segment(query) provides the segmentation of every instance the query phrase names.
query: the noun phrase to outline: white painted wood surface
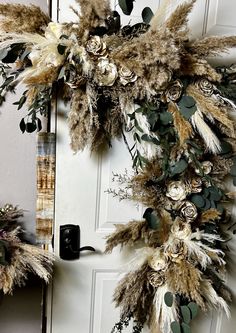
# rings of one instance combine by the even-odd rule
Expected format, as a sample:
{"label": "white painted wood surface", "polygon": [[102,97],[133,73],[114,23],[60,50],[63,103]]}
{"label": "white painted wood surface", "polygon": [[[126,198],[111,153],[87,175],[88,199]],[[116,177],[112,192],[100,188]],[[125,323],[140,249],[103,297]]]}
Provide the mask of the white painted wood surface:
{"label": "white painted wood surface", "polygon": [[[81,246],[90,245],[96,248],[97,254],[82,255],[79,261],[68,262],[57,260],[51,295],[52,307],[48,306],[48,333],[110,333],[112,327],[119,317],[119,310],[115,309],[111,303],[113,291],[120,276],[119,272],[120,268],[124,263],[129,261],[130,254],[115,250],[113,254],[106,256],[102,255],[105,242],[104,237],[113,230],[113,223],[124,223],[134,218],[141,216],[141,212],[129,203],[122,203],[103,192],[111,186],[112,171],[121,172],[130,165],[130,158],[122,143],[114,142],[113,147],[107,155],[94,157],[87,151],[74,155],[69,147],[69,136],[66,122],[58,118],[57,125],[57,157],[56,190],[55,250],[58,255],[59,241],[58,237],[60,225],[71,223],[81,225]],[[198,0],[190,17],[191,36],[195,37],[207,34],[236,34],[236,22],[234,18],[236,7],[236,0]],[[193,324],[193,333],[232,333],[236,324],[236,310],[233,304],[231,321],[227,321],[223,315],[213,314],[201,315]],[[74,1],[68,2],[60,0],[54,0],[53,5],[53,19],[61,22],[75,19],[68,5],[73,5]],[[137,21],[143,7],[149,5],[154,11],[159,4],[159,0],[149,0],[145,1],[137,0],[132,18],[132,24]],[[230,287],[235,291],[236,264],[232,254],[236,254],[236,246],[232,244],[233,250],[231,254],[232,258],[228,280]],[[228,64],[236,60],[233,52],[227,58]],[[122,23],[127,23],[130,19],[122,15]],[[129,328],[126,332],[130,332]]]}

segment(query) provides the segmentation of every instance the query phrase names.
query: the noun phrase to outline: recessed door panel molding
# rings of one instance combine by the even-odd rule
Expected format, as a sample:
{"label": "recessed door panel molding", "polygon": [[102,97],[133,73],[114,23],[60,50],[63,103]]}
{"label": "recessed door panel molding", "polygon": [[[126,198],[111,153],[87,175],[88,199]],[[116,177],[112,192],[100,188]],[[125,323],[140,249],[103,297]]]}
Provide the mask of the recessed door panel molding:
{"label": "recessed door panel molding", "polygon": [[92,277],[91,303],[90,320],[90,326],[89,333],[95,333],[110,332],[114,323],[119,320],[119,310],[114,308],[114,304],[111,304],[112,296],[116,285],[120,277],[119,271],[113,270],[104,270],[100,269],[98,270],[93,270]]}
{"label": "recessed door panel molding", "polygon": [[114,228],[114,224],[125,223],[129,222],[131,218],[140,220],[142,217],[142,206],[138,207],[133,203],[128,200],[119,201],[119,198],[107,193],[107,190],[112,188],[118,191],[120,187],[113,180],[113,173],[123,174],[127,171],[128,175],[133,175],[131,158],[124,144],[118,141],[114,141],[112,147],[107,154],[100,158],[98,169],[97,184],[97,196],[96,209],[95,228],[97,232],[105,232],[103,233],[111,232]]}
{"label": "recessed door panel molding", "polygon": [[235,0],[209,0],[208,15],[206,34],[208,35],[212,35],[235,34],[236,32],[235,8]]}

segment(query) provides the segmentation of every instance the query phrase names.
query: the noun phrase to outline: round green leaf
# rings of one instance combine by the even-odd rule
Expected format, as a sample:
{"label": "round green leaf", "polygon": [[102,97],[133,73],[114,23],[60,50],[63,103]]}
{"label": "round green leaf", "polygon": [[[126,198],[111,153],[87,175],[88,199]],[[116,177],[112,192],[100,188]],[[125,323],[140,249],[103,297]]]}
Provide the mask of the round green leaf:
{"label": "round green leaf", "polygon": [[170,167],[170,171],[173,176],[177,174],[179,174],[186,170],[188,166],[188,163],[183,159],[179,160],[181,161],[176,162],[176,164],[175,165]]}
{"label": "round green leaf", "polygon": [[210,199],[214,201],[220,201],[222,197],[222,193],[219,190],[219,189],[213,186],[209,187],[208,189],[210,193]]}
{"label": "round green leaf", "polygon": [[119,0],[119,5],[125,15],[130,15],[133,9],[133,4],[134,0]]}
{"label": "round green leaf", "polygon": [[205,206],[206,202],[206,201],[203,196],[196,194],[192,196],[191,199],[192,203],[194,203],[196,207],[201,208],[203,208]]}
{"label": "round green leaf", "polygon": [[181,306],[181,312],[183,319],[186,324],[189,324],[191,320],[191,312],[189,308],[187,307],[189,306]]}
{"label": "round green leaf", "polygon": [[192,96],[185,95],[183,96],[182,97],[180,101],[180,104],[184,105],[185,107],[190,108],[194,107],[196,104],[196,102]]}
{"label": "round green leaf", "polygon": [[179,323],[175,321],[171,323],[171,328],[173,333],[181,333],[181,327]]}
{"label": "round green leaf", "polygon": [[193,319],[197,316],[198,312],[198,305],[196,303],[192,302],[191,301],[188,305],[189,308],[191,312],[191,318]]}
{"label": "round green leaf", "polygon": [[157,230],[160,224],[160,218],[157,216],[152,208],[147,208],[144,213],[143,216],[143,217],[148,223],[148,225],[151,229],[156,230]]}
{"label": "round green leaf", "polygon": [[203,207],[205,211],[206,210],[207,210],[211,208],[211,203],[209,199],[205,199],[205,206]]}
{"label": "round green leaf", "polygon": [[190,326],[185,323],[182,323],[181,325],[183,333],[191,333],[191,331]]}
{"label": "round green leaf", "polygon": [[160,120],[163,125],[167,125],[172,122],[173,118],[172,114],[169,112],[163,112],[161,113],[160,114]]}
{"label": "round green leaf", "polygon": [[19,125],[22,132],[23,134],[25,132],[26,128],[26,126],[24,118],[22,118]]}
{"label": "round green leaf", "polygon": [[222,140],[221,143],[221,150],[219,154],[221,155],[225,155],[231,153],[232,151],[232,146],[231,144],[227,142]]}
{"label": "round green leaf", "polygon": [[172,307],[174,299],[173,294],[171,292],[167,292],[164,296],[164,299],[165,303],[168,307]]}
{"label": "round green leaf", "polygon": [[153,10],[152,12],[151,8],[147,7],[145,7],[142,12],[142,16],[144,23],[149,24],[151,20],[154,15]]}

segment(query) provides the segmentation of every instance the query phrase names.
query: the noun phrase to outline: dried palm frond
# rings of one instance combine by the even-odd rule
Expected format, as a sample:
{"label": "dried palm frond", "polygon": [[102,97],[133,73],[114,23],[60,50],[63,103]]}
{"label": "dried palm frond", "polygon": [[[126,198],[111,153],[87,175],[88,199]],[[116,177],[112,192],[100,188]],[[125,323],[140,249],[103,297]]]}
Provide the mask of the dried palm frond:
{"label": "dried palm frond", "polygon": [[83,150],[87,144],[91,142],[92,131],[91,118],[91,113],[89,112],[87,95],[85,91],[79,88],[74,94],[72,99],[71,108],[68,119],[70,132],[71,142],[71,146],[74,151]]}
{"label": "dried palm frond", "polygon": [[14,286],[19,286],[20,287],[24,285],[27,278],[28,273],[31,272],[37,275],[41,278],[46,282],[48,282],[51,275],[51,269],[53,257],[50,253],[35,246],[18,242],[14,242],[15,245],[11,244],[12,248],[11,261],[9,265],[5,266],[0,266],[0,289],[2,289],[5,294],[12,293]]}
{"label": "dried palm frond", "polygon": [[44,13],[39,7],[34,5],[12,4],[0,4],[0,15],[4,17],[1,21],[0,25],[0,29],[6,32],[23,33],[36,33],[43,34],[46,27],[51,20],[50,20],[49,16]]}
{"label": "dried palm frond", "polygon": [[216,96],[212,95],[211,97],[207,97],[203,95],[196,85],[189,85],[187,89],[187,93],[193,97],[196,100],[198,107],[201,111],[203,113],[207,116],[210,115],[229,129],[232,137],[236,136],[235,135],[234,130],[234,124],[233,120],[230,119],[228,114],[227,112],[227,108],[220,106],[219,101],[218,101]]}
{"label": "dried palm frond", "polygon": [[174,262],[170,265],[168,270],[165,273],[167,284],[172,291],[179,294],[184,296],[189,300],[195,301],[202,309],[202,310],[206,310],[206,307],[202,293],[201,287],[202,275],[201,271],[192,264],[185,260],[175,263]]}
{"label": "dried palm frond", "polygon": [[209,81],[217,82],[221,80],[221,76],[206,60],[201,58],[196,55],[188,53],[185,51],[182,56],[181,63],[181,67],[180,72],[181,70],[182,75],[190,76],[191,77],[198,76],[202,76],[206,77]]}
{"label": "dried palm frond", "polygon": [[168,105],[168,110],[173,116],[174,126],[177,132],[179,139],[179,145],[182,146],[187,139],[190,139],[193,134],[193,131],[191,126],[189,122],[186,120],[184,118],[181,114],[176,103],[170,102]]}
{"label": "dried palm frond", "polygon": [[199,56],[204,58],[209,57],[213,57],[218,55],[221,53],[227,52],[230,48],[232,48],[236,47],[236,36],[223,36],[225,37],[217,36],[209,36],[211,37],[206,37],[200,40],[197,40],[190,43],[189,48],[190,53],[196,54]]}
{"label": "dried palm frond", "polygon": [[116,287],[113,299],[116,305],[121,307],[121,318],[127,317],[131,312],[135,320],[142,324],[148,320],[149,316],[149,309],[152,307],[154,294],[153,287],[148,283],[147,275],[150,270],[147,264],[144,264],[139,270],[126,274],[124,278],[120,281],[117,287]]}
{"label": "dried palm frond", "polygon": [[192,10],[196,0],[190,0],[192,1],[182,3],[178,6],[167,20],[165,24],[166,28],[175,33],[177,33],[182,29],[186,29],[186,28],[188,21],[188,16]]}
{"label": "dried palm frond", "polygon": [[116,231],[111,234],[112,235],[107,236],[105,253],[111,253],[114,248],[115,247],[119,245],[123,246],[125,245],[129,246],[133,246],[137,241],[142,240],[147,241],[151,233],[151,230],[149,229],[147,221],[132,221],[127,224],[123,225],[124,224],[119,224],[115,225],[116,229]]}

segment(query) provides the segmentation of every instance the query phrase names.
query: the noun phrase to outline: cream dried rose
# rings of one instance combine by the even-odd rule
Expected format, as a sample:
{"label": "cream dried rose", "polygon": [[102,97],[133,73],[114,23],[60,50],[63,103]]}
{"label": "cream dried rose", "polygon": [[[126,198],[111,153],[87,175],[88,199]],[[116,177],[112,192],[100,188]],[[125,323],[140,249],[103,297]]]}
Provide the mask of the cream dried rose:
{"label": "cream dried rose", "polygon": [[192,233],[191,226],[185,222],[181,220],[178,220],[180,221],[174,223],[171,229],[171,232],[174,238],[178,238],[179,239],[184,240],[188,239],[191,235]]}
{"label": "cream dried rose", "polygon": [[187,201],[182,205],[181,210],[181,216],[188,222],[192,222],[197,218],[198,214],[198,212],[196,206],[191,202]]}
{"label": "cream dried rose", "polygon": [[117,68],[115,64],[109,62],[109,59],[105,58],[100,58],[98,62],[97,69],[97,81],[100,86],[112,86],[115,82],[118,76]]}
{"label": "cream dried rose", "polygon": [[125,86],[126,85],[129,83],[132,83],[136,81],[137,79],[137,75],[129,69],[126,67],[121,67],[119,71],[119,75],[121,84]]}
{"label": "cream dried rose", "polygon": [[187,189],[185,183],[182,181],[172,181],[167,185],[167,189],[166,196],[170,198],[175,201],[181,201],[185,199],[186,199],[187,195]]}
{"label": "cream dried rose", "polygon": [[181,81],[180,80],[176,80],[166,89],[165,94],[167,102],[173,101],[177,101],[181,96],[182,95],[183,85]]}
{"label": "cream dried rose", "polygon": [[158,271],[164,270],[167,266],[167,262],[163,254],[160,250],[156,250],[152,256],[148,259],[148,264],[153,270]]}
{"label": "cream dried rose", "polygon": [[186,246],[183,241],[179,239],[175,239],[165,250],[165,255],[172,261],[177,263],[181,261],[185,258],[187,254],[187,250]]}
{"label": "cream dried rose", "polygon": [[197,81],[196,84],[204,94],[206,96],[211,96],[213,94],[214,90],[214,86],[211,82],[206,79],[201,79]]}
{"label": "cream dried rose", "polygon": [[96,56],[101,56],[105,55],[106,51],[106,43],[102,41],[102,39],[98,36],[94,36],[90,38],[86,45],[86,49],[88,53],[90,53]]}
{"label": "cream dried rose", "polygon": [[[201,168],[204,174],[206,175],[211,173],[213,167],[213,163],[209,161],[205,161],[201,163]],[[196,174],[200,174],[201,172],[199,168],[196,168],[195,170]]]}

